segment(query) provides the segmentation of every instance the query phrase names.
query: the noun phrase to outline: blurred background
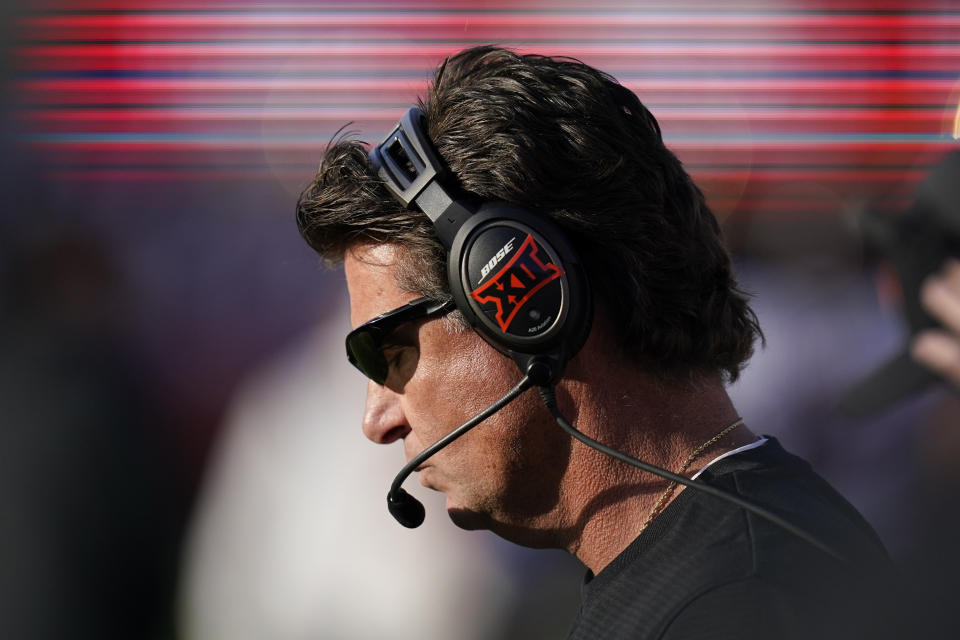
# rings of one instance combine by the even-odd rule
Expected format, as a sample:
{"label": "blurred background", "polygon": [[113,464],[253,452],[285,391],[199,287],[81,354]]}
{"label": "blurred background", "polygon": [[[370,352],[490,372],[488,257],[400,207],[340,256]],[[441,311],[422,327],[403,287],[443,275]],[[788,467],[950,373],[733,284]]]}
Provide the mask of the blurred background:
{"label": "blurred background", "polygon": [[443,514],[442,498],[412,487],[428,505],[427,524],[413,532],[398,527],[386,512],[382,498],[403,461],[400,449],[374,447],[359,432],[365,382],[344,363],[342,342],[348,321],[341,273],[325,271],[297,235],[293,215],[297,195],[310,181],[326,144],[348,121],[366,142],[377,142],[420,93],[442,58],[467,46],[494,42],[520,51],[576,57],[615,76],[639,95],[721,219],[740,279],[753,296],[768,341],[731,393],[749,425],[807,458],[863,511],[907,572],[919,575],[946,612],[959,557],[953,547],[960,450],[954,394],[937,386],[869,415],[848,415],[836,409],[843,392],[901,349],[908,333],[889,265],[865,243],[856,223],[864,211],[896,218],[909,208],[922,181],[960,138],[960,3],[954,0],[557,1],[354,1],[58,0],[3,6],[0,147],[0,633],[4,638],[295,639],[318,638],[561,638],[575,611],[583,569],[562,553],[521,550],[485,533],[456,531]]}

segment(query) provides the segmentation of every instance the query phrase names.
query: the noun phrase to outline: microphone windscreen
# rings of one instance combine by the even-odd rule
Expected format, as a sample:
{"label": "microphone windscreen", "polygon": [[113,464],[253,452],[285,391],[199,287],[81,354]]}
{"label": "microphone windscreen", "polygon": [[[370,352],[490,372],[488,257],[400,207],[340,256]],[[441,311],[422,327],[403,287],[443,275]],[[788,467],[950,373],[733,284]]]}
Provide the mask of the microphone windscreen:
{"label": "microphone windscreen", "polygon": [[425,518],[425,510],[424,505],[403,489],[399,488],[394,495],[391,491],[387,497],[388,509],[392,516],[403,526],[409,528],[415,528],[420,526],[423,522]]}

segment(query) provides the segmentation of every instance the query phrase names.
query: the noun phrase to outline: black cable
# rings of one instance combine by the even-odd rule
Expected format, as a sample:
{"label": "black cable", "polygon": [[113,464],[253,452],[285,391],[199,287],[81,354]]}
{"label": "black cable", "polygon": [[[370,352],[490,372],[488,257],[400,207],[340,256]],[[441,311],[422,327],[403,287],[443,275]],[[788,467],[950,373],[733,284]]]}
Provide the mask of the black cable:
{"label": "black cable", "polygon": [[683,485],[703,492],[736,505],[779,526],[785,530],[840,561],[847,562],[847,559],[829,546],[812,535],[773,513],[736,495],[704,483],[693,480],[628,455],[601,443],[580,432],[561,414],[558,407],[554,388],[541,386],[540,393],[544,403],[559,425],[574,438],[586,445],[598,451],[630,465]]}

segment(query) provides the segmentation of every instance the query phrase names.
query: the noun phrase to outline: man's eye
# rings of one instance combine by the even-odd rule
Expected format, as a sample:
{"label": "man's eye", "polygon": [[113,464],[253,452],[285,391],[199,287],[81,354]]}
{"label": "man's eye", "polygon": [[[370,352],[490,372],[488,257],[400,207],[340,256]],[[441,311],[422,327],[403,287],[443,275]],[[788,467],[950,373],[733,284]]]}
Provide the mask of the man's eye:
{"label": "man's eye", "polygon": [[390,346],[383,349],[384,358],[390,368],[394,368],[401,356],[404,349],[402,346]]}
{"label": "man's eye", "polygon": [[409,345],[391,345],[383,347],[383,354],[389,368],[392,370],[398,369],[403,366],[405,362],[414,350],[414,347]]}
{"label": "man's eye", "polygon": [[415,327],[407,326],[398,329],[385,338],[381,347],[383,356],[387,364],[388,370],[388,375],[391,379],[393,385],[402,387],[413,375],[416,369],[419,358],[419,345]]}

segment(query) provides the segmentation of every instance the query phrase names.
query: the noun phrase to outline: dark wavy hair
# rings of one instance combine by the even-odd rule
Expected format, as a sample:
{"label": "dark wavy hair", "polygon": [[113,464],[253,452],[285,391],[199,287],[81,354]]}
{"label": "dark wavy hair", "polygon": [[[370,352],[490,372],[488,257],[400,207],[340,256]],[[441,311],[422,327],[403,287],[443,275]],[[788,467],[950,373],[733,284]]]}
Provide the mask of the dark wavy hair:
{"label": "dark wavy hair", "polygon": [[[681,380],[697,374],[718,372],[735,381],[762,331],[744,293],[737,287],[716,219],[677,157],[664,146],[656,120],[633,93],[608,75],[574,59],[519,54],[484,45],[463,51],[443,61],[421,106],[426,116],[431,140],[463,190],[483,198],[509,201],[548,214],[566,231],[583,261],[596,299],[625,354],[663,380]],[[303,191],[297,206],[297,224],[304,239],[330,263],[338,263],[350,247],[372,243],[392,243],[404,250],[399,286],[431,296],[448,296],[445,269],[446,254],[425,214],[402,208],[389,194],[369,164],[363,143],[342,139],[329,146],[312,184]]]}

